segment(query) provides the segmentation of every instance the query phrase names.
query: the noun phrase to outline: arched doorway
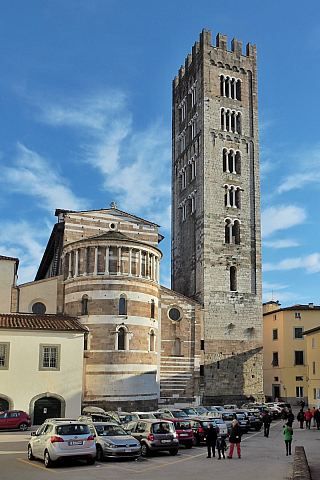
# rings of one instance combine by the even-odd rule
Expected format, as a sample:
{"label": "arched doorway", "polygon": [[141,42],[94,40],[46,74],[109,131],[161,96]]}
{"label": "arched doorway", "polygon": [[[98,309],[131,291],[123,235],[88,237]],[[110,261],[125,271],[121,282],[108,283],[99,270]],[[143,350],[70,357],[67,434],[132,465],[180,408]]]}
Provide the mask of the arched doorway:
{"label": "arched doorway", "polygon": [[36,425],[40,425],[48,418],[57,418],[62,417],[61,406],[61,401],[57,398],[46,396],[48,397],[43,397],[35,401],[34,406],[34,419],[33,423]]}
{"label": "arched doorway", "polygon": [[0,412],[8,410],[10,410],[9,403],[9,401],[3,398],[0,398]]}

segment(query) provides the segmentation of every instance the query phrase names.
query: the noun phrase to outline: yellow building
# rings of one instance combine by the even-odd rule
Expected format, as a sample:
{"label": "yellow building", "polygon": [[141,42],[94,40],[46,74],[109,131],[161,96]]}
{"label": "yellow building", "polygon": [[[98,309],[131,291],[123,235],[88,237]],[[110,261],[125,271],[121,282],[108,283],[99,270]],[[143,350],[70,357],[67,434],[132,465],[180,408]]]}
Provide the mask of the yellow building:
{"label": "yellow building", "polygon": [[[266,398],[270,397],[274,400],[281,398],[296,407],[303,398],[307,404],[313,405],[313,390],[310,398],[309,380],[310,368],[309,358],[307,354],[307,345],[309,336],[303,333],[320,326],[320,306],[314,306],[311,302],[307,305],[296,305],[280,309],[280,303],[271,301],[263,305],[264,369],[264,391]],[[320,344],[320,335],[318,334],[318,344]],[[319,345],[318,347],[318,359],[319,357]],[[310,353],[311,362],[313,357]],[[318,381],[316,385],[320,386]]]}
{"label": "yellow building", "polygon": [[307,344],[307,354],[308,376],[308,393],[309,405],[314,406],[320,409],[320,326],[311,329],[304,332]]}

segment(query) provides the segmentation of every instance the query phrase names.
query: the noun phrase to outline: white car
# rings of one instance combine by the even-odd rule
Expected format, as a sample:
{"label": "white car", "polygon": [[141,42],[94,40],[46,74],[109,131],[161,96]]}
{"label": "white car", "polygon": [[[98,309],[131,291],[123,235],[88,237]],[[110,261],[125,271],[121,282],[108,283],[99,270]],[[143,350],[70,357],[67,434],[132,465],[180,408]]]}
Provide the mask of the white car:
{"label": "white car", "polygon": [[89,465],[95,464],[96,448],[94,437],[89,428],[88,424],[77,422],[79,421],[51,420],[40,426],[36,432],[32,432],[28,447],[28,459],[32,460],[36,457],[44,460],[46,469],[53,467],[55,462],[64,458],[76,458],[85,459]]}

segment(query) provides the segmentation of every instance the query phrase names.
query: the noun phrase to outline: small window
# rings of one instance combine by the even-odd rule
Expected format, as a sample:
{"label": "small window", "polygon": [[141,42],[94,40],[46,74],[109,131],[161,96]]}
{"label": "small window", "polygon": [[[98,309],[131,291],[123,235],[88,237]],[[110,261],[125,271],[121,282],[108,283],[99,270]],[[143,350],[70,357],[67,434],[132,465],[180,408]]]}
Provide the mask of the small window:
{"label": "small window", "polygon": [[295,312],[295,318],[297,318],[301,319],[301,316],[300,312]]}
{"label": "small window", "polygon": [[278,329],[273,329],[273,340],[278,340]]}
{"label": "small window", "polygon": [[314,350],[315,346],[315,337],[312,337],[312,347]]}
{"label": "small window", "polygon": [[204,340],[201,340],[201,350],[204,350]]}
{"label": "small window", "polygon": [[200,376],[204,376],[204,365],[202,365],[204,364],[200,365]]}
{"label": "small window", "polygon": [[295,358],[294,356],[295,361],[295,365],[304,365],[304,351],[296,351],[294,352]]}
{"label": "small window", "polygon": [[81,302],[81,315],[88,315],[88,295],[83,295]]}
{"label": "small window", "polygon": [[119,299],[119,315],[126,315],[127,309],[127,305],[126,298],[123,296],[122,295]]}
{"label": "small window", "polygon": [[316,400],[317,399],[316,396],[316,388],[313,388],[313,399]]}
{"label": "small window", "polygon": [[273,357],[272,366],[274,367],[279,366],[278,352],[273,352]]}
{"label": "small window", "polygon": [[316,373],[316,363],[314,360],[312,363],[312,372],[314,376]]}
{"label": "small window", "polygon": [[275,382],[278,382],[279,381],[279,377],[275,376],[274,379]]}
{"label": "small window", "polygon": [[118,350],[125,350],[125,329],[121,327],[120,327],[118,331]]}
{"label": "small window", "polygon": [[277,319],[277,317],[274,313],[273,317],[273,321],[276,321]]}
{"label": "small window", "polygon": [[303,339],[303,327],[294,327],[294,339]]}
{"label": "small window", "polygon": [[303,376],[296,376],[296,381],[303,381]]}
{"label": "small window", "polygon": [[154,352],[155,350],[155,332],[152,330],[151,329],[150,336],[150,341],[149,350],[150,352]]}
{"label": "small window", "polygon": [[10,343],[6,342],[4,343],[0,343],[0,369],[3,370],[7,370],[9,367],[9,351]]}
{"label": "small window", "polygon": [[151,301],[151,310],[150,315],[151,319],[154,319],[155,317],[155,303],[153,299]]}
{"label": "small window", "polygon": [[299,386],[300,387],[296,387],[296,397],[299,398],[303,398],[304,396],[304,388]]}
{"label": "small window", "polygon": [[181,321],[182,318],[181,313],[179,309],[173,307],[173,308],[170,309],[168,313],[169,317],[172,321],[177,321],[175,322]]}
{"label": "small window", "polygon": [[44,370],[55,371],[60,370],[60,345],[40,345],[40,365],[39,370]]}
{"label": "small window", "polygon": [[32,305],[32,312],[35,314],[45,314],[46,310],[46,306],[41,302],[37,302]]}
{"label": "small window", "polygon": [[236,272],[237,274],[236,267],[232,266],[231,266],[230,271],[230,290],[233,291],[237,291],[237,279]]}

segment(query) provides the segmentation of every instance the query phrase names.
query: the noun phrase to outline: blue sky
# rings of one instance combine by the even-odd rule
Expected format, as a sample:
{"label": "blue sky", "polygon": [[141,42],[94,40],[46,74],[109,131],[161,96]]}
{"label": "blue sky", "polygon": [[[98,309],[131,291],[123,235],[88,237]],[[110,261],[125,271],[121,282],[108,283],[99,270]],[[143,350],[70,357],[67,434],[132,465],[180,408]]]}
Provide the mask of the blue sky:
{"label": "blue sky", "polygon": [[108,208],[111,201],[116,201],[119,208],[160,224],[162,233],[166,238],[160,245],[164,253],[161,276],[161,283],[170,287],[171,115],[172,81],[203,28],[212,30],[214,42],[217,32],[228,35],[228,49],[233,37],[257,44],[260,139],[264,301],[279,300],[283,306],[299,303],[320,303],[320,230],[318,209],[320,178],[320,92],[319,87],[320,59],[320,10],[318,1],[233,1],[223,2],[200,0],[193,2],[163,0],[162,2],[115,0],[34,0],[30,2],[12,0],[0,4],[1,29],[0,74],[0,254],[20,257],[19,283],[33,279],[56,217],[55,208],[78,210]]}

